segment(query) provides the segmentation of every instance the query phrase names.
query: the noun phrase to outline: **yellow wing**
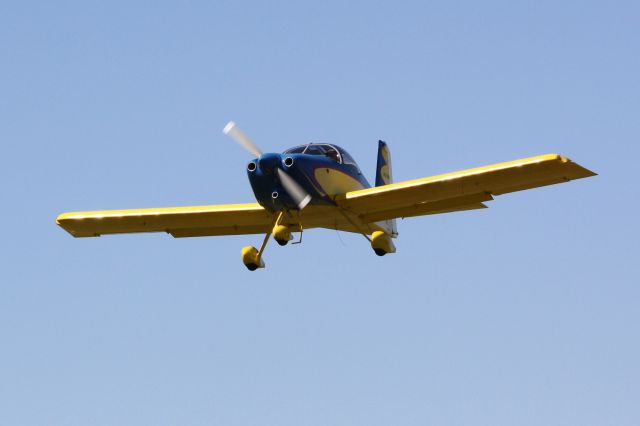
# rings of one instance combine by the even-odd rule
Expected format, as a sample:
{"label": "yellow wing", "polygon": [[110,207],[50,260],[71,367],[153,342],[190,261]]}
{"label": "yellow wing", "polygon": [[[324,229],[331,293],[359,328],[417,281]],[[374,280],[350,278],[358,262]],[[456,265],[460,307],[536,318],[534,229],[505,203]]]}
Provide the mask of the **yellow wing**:
{"label": "yellow wing", "polygon": [[117,210],[63,213],[59,216],[55,222],[75,237],[91,237],[107,234],[147,232],[166,232],[176,237],[226,235],[231,235],[261,233],[266,233],[272,224],[272,216],[257,203],[247,204],[201,206],[123,210]]}
{"label": "yellow wing", "polygon": [[[56,223],[75,237],[94,237],[110,234],[165,232],[177,237],[216,236],[250,234],[264,234],[271,231],[275,217],[257,203],[245,204],[198,206],[120,210],[93,211],[64,213],[57,217]],[[303,212],[293,211],[285,212],[280,224],[289,226],[292,231],[319,227],[352,232],[370,232],[381,229],[374,224],[361,223],[357,217],[351,217],[337,207],[309,205]]]}
{"label": "yellow wing", "polygon": [[[286,212],[281,223],[289,226],[294,230],[313,228],[324,228],[369,234],[382,228],[376,222],[397,218],[484,208],[483,202],[491,200],[496,195],[553,184],[595,175],[596,174],[560,155],[549,154],[473,169],[350,192],[336,198],[336,206],[309,205],[301,212],[294,211]],[[56,223],[76,237],[92,237],[107,234],[150,232],[166,232],[175,237],[184,237],[253,234],[262,234],[270,232],[274,217],[257,203],[242,204],[80,212],[65,213],[58,216]]]}
{"label": "yellow wing", "polygon": [[336,198],[336,203],[351,214],[355,215],[364,223],[374,222],[397,218],[483,208],[487,207],[482,202],[491,200],[497,195],[554,184],[596,175],[563,156],[556,154],[548,154],[482,167],[350,192]]}

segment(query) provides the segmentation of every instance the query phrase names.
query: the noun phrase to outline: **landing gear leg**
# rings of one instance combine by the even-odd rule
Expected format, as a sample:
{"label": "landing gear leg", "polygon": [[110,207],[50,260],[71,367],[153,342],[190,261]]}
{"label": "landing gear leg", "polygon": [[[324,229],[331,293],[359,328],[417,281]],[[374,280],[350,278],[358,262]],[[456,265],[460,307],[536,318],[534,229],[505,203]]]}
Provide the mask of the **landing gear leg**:
{"label": "landing gear leg", "polygon": [[277,216],[268,232],[266,234],[261,246],[259,250],[252,246],[247,246],[243,248],[241,254],[242,260],[244,264],[250,271],[254,271],[259,268],[264,268],[265,266],[264,260],[262,259],[262,255],[265,249],[272,234],[272,229],[277,226],[283,216],[283,212],[280,212]]}

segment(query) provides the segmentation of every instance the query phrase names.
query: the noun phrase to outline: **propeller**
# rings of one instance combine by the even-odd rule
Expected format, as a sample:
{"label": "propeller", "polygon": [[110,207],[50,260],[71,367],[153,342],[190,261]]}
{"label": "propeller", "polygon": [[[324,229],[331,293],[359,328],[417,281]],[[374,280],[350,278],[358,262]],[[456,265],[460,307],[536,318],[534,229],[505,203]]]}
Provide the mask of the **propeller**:
{"label": "propeller", "polygon": [[[296,204],[301,211],[312,199],[311,195],[292,177],[279,167],[276,167],[276,172],[283,187]],[[245,133],[241,131],[234,121],[230,121],[223,129],[224,134],[229,136],[237,143],[254,156],[258,157],[262,156],[262,152]]]}
{"label": "propeller", "polygon": [[231,138],[246,150],[256,157],[260,157],[263,153],[244,132],[238,128],[235,122],[231,121],[223,128],[223,133]]}
{"label": "propeller", "polygon": [[281,183],[284,188],[297,205],[297,206],[301,211],[311,200],[311,195],[302,187],[290,176],[283,170],[277,167],[277,173]]}

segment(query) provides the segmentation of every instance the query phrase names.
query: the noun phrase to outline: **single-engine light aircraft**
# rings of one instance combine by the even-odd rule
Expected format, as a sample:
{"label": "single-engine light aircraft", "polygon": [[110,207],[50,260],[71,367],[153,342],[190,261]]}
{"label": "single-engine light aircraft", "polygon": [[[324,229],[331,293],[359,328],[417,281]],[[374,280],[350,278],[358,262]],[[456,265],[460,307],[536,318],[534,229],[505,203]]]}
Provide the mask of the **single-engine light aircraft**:
{"label": "single-engine light aircraft", "polygon": [[395,219],[486,208],[485,203],[497,195],[594,176],[593,172],[559,154],[548,154],[393,184],[390,152],[386,143],[379,140],[375,187],[370,185],[355,161],[342,147],[327,143],[313,143],[297,146],[280,153],[263,153],[234,122],[229,122],[222,131],[255,157],[247,166],[247,172],[257,203],[121,210],[75,212],[60,214],[55,222],[75,237],[92,237],[108,234],[148,232],[165,232],[177,237],[265,234],[260,249],[250,246],[242,248],[241,257],[244,264],[251,271],[264,267],[263,253],[271,236],[282,246],[293,240],[293,233],[300,233],[300,241],[304,229],[321,228],[362,234],[370,243],[375,253],[380,256],[397,251],[393,239],[398,237]]}

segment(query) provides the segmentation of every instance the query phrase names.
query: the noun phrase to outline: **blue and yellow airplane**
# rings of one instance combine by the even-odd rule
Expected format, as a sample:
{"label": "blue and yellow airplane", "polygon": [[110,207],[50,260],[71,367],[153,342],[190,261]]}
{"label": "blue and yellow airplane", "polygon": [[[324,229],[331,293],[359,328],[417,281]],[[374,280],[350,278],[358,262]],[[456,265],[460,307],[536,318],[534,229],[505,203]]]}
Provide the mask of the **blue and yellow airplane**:
{"label": "blue and yellow airplane", "polygon": [[55,222],[75,237],[92,237],[108,234],[148,232],[165,232],[177,237],[265,234],[260,249],[250,246],[241,249],[242,262],[251,271],[264,267],[263,253],[271,236],[282,246],[293,239],[292,233],[300,232],[300,241],[304,229],[321,228],[358,233],[367,238],[376,254],[380,256],[397,251],[392,239],[398,236],[395,219],[486,208],[485,203],[497,195],[594,176],[593,172],[558,154],[549,154],[393,184],[390,152],[386,142],[379,141],[375,187],[370,185],[355,161],[344,149],[334,144],[311,143],[286,150],[282,153],[263,153],[234,122],[229,122],[222,131],[256,157],[247,164],[247,172],[257,203],[243,204],[78,212],[65,213],[58,216]]}

